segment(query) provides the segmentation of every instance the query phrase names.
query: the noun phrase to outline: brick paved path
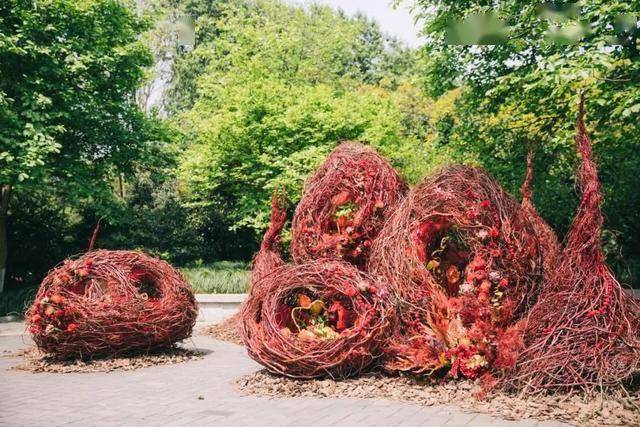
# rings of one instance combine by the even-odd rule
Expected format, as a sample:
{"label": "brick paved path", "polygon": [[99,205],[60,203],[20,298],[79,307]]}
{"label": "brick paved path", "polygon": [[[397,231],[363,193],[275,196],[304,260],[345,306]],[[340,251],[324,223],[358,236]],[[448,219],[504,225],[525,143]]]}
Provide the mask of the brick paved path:
{"label": "brick paved path", "polygon": [[466,413],[448,406],[425,407],[412,404],[373,399],[265,398],[238,395],[233,386],[234,379],[260,368],[247,357],[243,348],[198,335],[193,340],[199,348],[211,351],[203,359],[174,365],[157,366],[130,372],[56,374],[35,374],[7,369],[19,362],[18,358],[3,355],[4,350],[16,350],[30,345],[28,338],[4,333],[8,326],[0,324],[0,426],[115,425],[270,425],[359,425],[491,426],[545,427],[560,426],[558,422],[507,421],[480,414]]}

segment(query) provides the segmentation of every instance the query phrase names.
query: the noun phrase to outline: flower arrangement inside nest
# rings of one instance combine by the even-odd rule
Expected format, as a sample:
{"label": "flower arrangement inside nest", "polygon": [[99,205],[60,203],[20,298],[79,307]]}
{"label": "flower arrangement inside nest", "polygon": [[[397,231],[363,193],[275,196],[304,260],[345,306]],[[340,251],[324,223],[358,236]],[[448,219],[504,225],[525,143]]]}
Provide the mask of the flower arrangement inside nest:
{"label": "flower arrangement inside nest", "polygon": [[134,351],[145,351],[168,347],[190,335],[197,316],[197,306],[192,290],[181,274],[167,263],[140,252],[99,250],[89,252],[74,260],[67,260],[49,273],[42,282],[33,304],[27,312],[27,324],[36,344],[42,351],[60,358],[88,358],[119,355]]}
{"label": "flower arrangement inside nest", "polygon": [[356,266],[365,266],[372,243],[372,237],[376,235],[376,231],[373,226],[381,220],[385,204],[381,199],[374,204],[374,209],[370,219],[372,222],[363,224],[356,218],[359,210],[357,202],[362,198],[360,195],[354,196],[347,192],[342,192],[331,198],[331,214],[328,219],[318,247],[329,248],[340,254],[342,259]]}
{"label": "flower arrangement inside nest", "polygon": [[323,261],[281,267],[255,284],[242,310],[244,340],[250,356],[273,372],[296,378],[313,378],[326,376],[342,378],[357,374],[370,365],[380,356],[390,320],[384,292],[379,289],[370,278],[364,277],[351,264],[335,261]]}
{"label": "flower arrangement inside nest", "polygon": [[371,271],[389,280],[395,291],[400,309],[400,321],[388,346],[386,369],[392,372],[405,372],[421,375],[476,378],[488,372],[505,369],[512,365],[522,345],[520,319],[535,297],[540,279],[540,255],[539,246],[531,227],[519,210],[518,204],[509,196],[484,171],[455,165],[423,182],[409,194],[382,231],[372,254]]}
{"label": "flower arrangement inside nest", "polygon": [[[298,292],[294,292],[284,301],[280,305],[278,309],[277,321],[281,329],[282,334],[286,336],[295,336],[302,340],[330,340],[339,338],[342,333],[348,334],[348,329],[352,328],[359,320],[354,314],[352,303],[346,296],[335,295],[330,302],[325,302],[312,292],[305,288],[301,288]],[[367,287],[362,291],[375,293],[375,287],[368,285],[363,285]]]}

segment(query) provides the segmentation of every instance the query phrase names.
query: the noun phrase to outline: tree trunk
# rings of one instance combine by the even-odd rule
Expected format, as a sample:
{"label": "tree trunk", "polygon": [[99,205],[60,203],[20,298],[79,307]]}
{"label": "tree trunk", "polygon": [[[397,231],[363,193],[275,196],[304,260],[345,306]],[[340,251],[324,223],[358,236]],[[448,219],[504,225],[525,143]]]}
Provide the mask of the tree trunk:
{"label": "tree trunk", "polygon": [[12,187],[6,184],[2,184],[0,187],[0,292],[2,292],[4,288],[4,283],[7,261],[8,247],[6,222],[8,213],[9,200],[10,198]]}

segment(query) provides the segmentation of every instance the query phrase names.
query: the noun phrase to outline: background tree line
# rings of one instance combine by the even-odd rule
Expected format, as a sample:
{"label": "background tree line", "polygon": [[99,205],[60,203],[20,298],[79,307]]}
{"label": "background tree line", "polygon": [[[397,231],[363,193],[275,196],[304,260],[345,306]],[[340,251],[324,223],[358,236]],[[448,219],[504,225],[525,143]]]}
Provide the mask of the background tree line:
{"label": "background tree line", "polygon": [[[4,203],[0,204],[0,268],[7,253],[7,288],[18,288],[37,283],[48,269],[67,256],[84,250],[96,221],[103,217],[99,248],[142,248],[182,266],[201,260],[249,260],[268,221],[268,200],[275,186],[286,186],[291,203],[297,202],[304,180],[340,139],[362,139],[377,147],[413,183],[441,164],[457,160],[486,167],[513,195],[522,181],[526,148],[534,142],[538,152],[534,200],[541,213],[561,234],[566,230],[575,207],[573,129],[577,91],[587,91],[589,119],[606,194],[606,241],[609,254],[623,280],[632,284],[639,281],[640,238],[639,219],[640,196],[634,187],[639,166],[640,63],[637,48],[639,5],[620,1],[598,1],[569,6],[563,1],[542,7],[519,1],[482,2],[418,1],[414,5],[427,38],[424,48],[412,50],[381,32],[376,24],[362,16],[350,17],[322,6],[297,7],[278,0],[148,0],[139,15],[133,2],[109,0],[7,0],[0,7],[0,181]],[[175,50],[162,114],[142,110],[135,92],[153,78],[154,60],[162,49]],[[451,45],[452,22],[462,26],[472,16],[488,17],[502,24],[500,44],[475,46]],[[183,13],[195,18],[196,47],[184,52],[178,49],[170,24]],[[574,27],[589,28],[577,41],[570,39]]]}

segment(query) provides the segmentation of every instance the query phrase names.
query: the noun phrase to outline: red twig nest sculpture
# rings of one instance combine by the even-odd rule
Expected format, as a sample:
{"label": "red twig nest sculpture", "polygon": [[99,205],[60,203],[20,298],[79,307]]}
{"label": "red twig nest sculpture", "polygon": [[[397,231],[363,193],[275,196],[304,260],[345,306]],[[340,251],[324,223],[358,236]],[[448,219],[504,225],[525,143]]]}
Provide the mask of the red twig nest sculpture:
{"label": "red twig nest sculpture", "polygon": [[325,377],[342,378],[355,375],[372,364],[380,357],[388,329],[390,312],[386,303],[385,291],[351,265],[343,262],[325,260],[278,268],[255,283],[242,309],[243,337],[250,356],[272,372],[295,378],[308,378]]}
{"label": "red twig nest sculpture", "polygon": [[89,252],[74,260],[67,260],[48,274],[42,282],[33,305],[27,312],[27,323],[36,345],[45,352],[53,354],[60,358],[85,358],[116,355],[133,351],[151,350],[166,347],[190,336],[197,317],[197,305],[191,288],[182,275],[167,263],[140,252],[98,250]]}
{"label": "red twig nest sculpture", "polygon": [[255,256],[253,262],[251,280],[252,285],[281,266],[285,264],[280,251],[280,234],[286,221],[286,195],[284,191],[275,190],[272,199],[271,215],[269,227],[264,235],[259,252]]}
{"label": "red twig nest sculpture", "polygon": [[600,233],[603,223],[601,210],[602,196],[595,163],[592,158],[591,145],[583,120],[583,100],[581,102],[577,125],[576,145],[582,160],[578,176],[579,187],[582,197],[575,219],[566,237],[559,263],[546,283],[538,302],[530,312],[525,335],[527,348],[520,356],[517,367],[508,379],[512,385],[532,391],[578,387],[590,390],[600,387],[620,384],[640,371],[640,308],[637,301],[623,289],[604,262],[604,258],[600,245]]}
{"label": "red twig nest sculpture", "polygon": [[389,163],[371,148],[356,142],[343,142],[330,155],[306,184],[302,198],[296,209],[292,225],[293,232],[291,248],[293,258],[296,263],[323,258],[342,259],[361,268],[365,266],[370,251],[370,247],[386,219],[406,192],[407,186]]}
{"label": "red twig nest sculpture", "polygon": [[517,322],[527,308],[535,302],[541,279],[541,252],[533,227],[514,200],[487,173],[472,167],[452,166],[425,180],[412,190],[397,208],[374,243],[368,270],[389,284],[398,300],[400,322],[388,347],[388,370],[424,374],[446,372],[453,377],[463,376],[474,378],[491,369],[503,369],[513,365],[522,343],[520,333],[523,325]]}
{"label": "red twig nest sculpture", "polygon": [[527,156],[527,163],[526,176],[521,188],[522,199],[521,206],[524,214],[532,225],[535,234],[538,240],[542,254],[543,274],[546,279],[554,270],[561,250],[559,241],[556,233],[540,215],[535,208],[532,201],[532,185],[534,174],[535,144],[530,149]]}

